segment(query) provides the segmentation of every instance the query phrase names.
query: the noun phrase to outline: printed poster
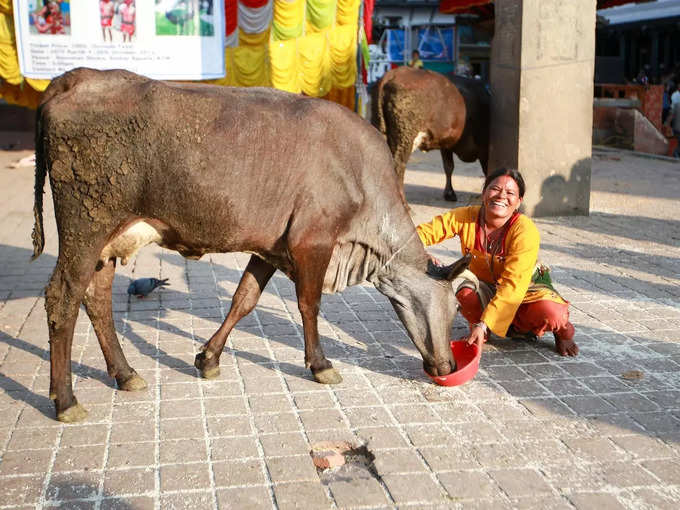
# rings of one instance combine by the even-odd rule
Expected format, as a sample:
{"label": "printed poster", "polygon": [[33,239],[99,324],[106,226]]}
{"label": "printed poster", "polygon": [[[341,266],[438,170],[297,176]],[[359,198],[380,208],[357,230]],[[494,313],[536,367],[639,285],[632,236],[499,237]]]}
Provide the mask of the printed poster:
{"label": "printed poster", "polygon": [[225,74],[224,49],[224,2],[216,0],[13,0],[16,41],[21,72],[27,78],[50,79],[76,67],[87,67],[99,69],[124,69],[156,79],[196,80],[222,78]]}

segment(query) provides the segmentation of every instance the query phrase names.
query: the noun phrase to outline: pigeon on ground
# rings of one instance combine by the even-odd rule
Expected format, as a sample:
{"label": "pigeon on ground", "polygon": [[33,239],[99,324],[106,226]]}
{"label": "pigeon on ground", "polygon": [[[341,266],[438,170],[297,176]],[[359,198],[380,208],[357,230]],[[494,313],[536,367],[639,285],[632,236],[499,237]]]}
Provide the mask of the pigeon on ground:
{"label": "pigeon on ground", "polygon": [[135,295],[139,298],[142,298],[146,296],[158,287],[162,287],[168,284],[168,278],[161,280],[154,278],[140,278],[142,279],[137,279],[131,282],[127,290],[127,294]]}

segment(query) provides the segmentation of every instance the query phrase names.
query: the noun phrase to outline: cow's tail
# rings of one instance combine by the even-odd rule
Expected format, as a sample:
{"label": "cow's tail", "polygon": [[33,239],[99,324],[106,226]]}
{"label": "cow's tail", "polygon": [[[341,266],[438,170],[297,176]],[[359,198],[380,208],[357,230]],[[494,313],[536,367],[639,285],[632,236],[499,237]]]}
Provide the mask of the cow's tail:
{"label": "cow's tail", "polygon": [[34,195],[34,206],[33,210],[34,216],[34,225],[32,233],[33,253],[31,260],[35,260],[43,252],[44,246],[43,211],[43,200],[44,188],[47,172],[47,168],[43,144],[42,127],[42,112],[43,106],[38,107],[36,123],[35,148],[35,172]]}
{"label": "cow's tail", "polygon": [[372,123],[381,133],[386,134],[386,128],[383,110],[384,88],[384,84],[388,81],[386,76],[382,77],[374,87],[375,94],[373,94],[372,103]]}

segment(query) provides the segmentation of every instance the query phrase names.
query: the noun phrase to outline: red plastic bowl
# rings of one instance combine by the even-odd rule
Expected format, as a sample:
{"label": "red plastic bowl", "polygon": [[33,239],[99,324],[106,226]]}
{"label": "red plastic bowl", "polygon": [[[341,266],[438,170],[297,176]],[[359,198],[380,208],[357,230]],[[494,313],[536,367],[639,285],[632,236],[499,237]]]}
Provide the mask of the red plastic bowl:
{"label": "red plastic bowl", "polygon": [[427,374],[436,384],[444,386],[455,386],[460,385],[472,379],[477,373],[481,356],[481,351],[476,344],[469,345],[464,341],[459,340],[450,342],[451,350],[457,367],[456,371],[444,376],[432,376]]}

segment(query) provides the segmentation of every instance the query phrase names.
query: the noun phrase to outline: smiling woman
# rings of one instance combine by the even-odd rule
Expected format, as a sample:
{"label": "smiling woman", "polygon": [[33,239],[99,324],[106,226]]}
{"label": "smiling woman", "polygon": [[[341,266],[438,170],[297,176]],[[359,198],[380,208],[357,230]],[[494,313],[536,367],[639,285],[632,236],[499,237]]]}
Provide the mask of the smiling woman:
{"label": "smiling woman", "polygon": [[538,229],[530,219],[518,211],[525,192],[524,179],[517,170],[503,168],[491,173],[485,179],[481,206],[455,208],[416,228],[425,247],[459,235],[463,254],[473,256],[468,270],[461,274],[462,281],[456,286],[456,295],[463,315],[471,325],[470,332],[466,337],[467,343],[477,343],[480,347],[488,338],[490,332],[500,337],[522,335],[542,336],[547,331],[554,332],[556,352],[565,356],[576,356],[579,350],[573,339],[575,329],[569,321],[568,303],[553,288],[547,268],[537,262],[540,240]]}

